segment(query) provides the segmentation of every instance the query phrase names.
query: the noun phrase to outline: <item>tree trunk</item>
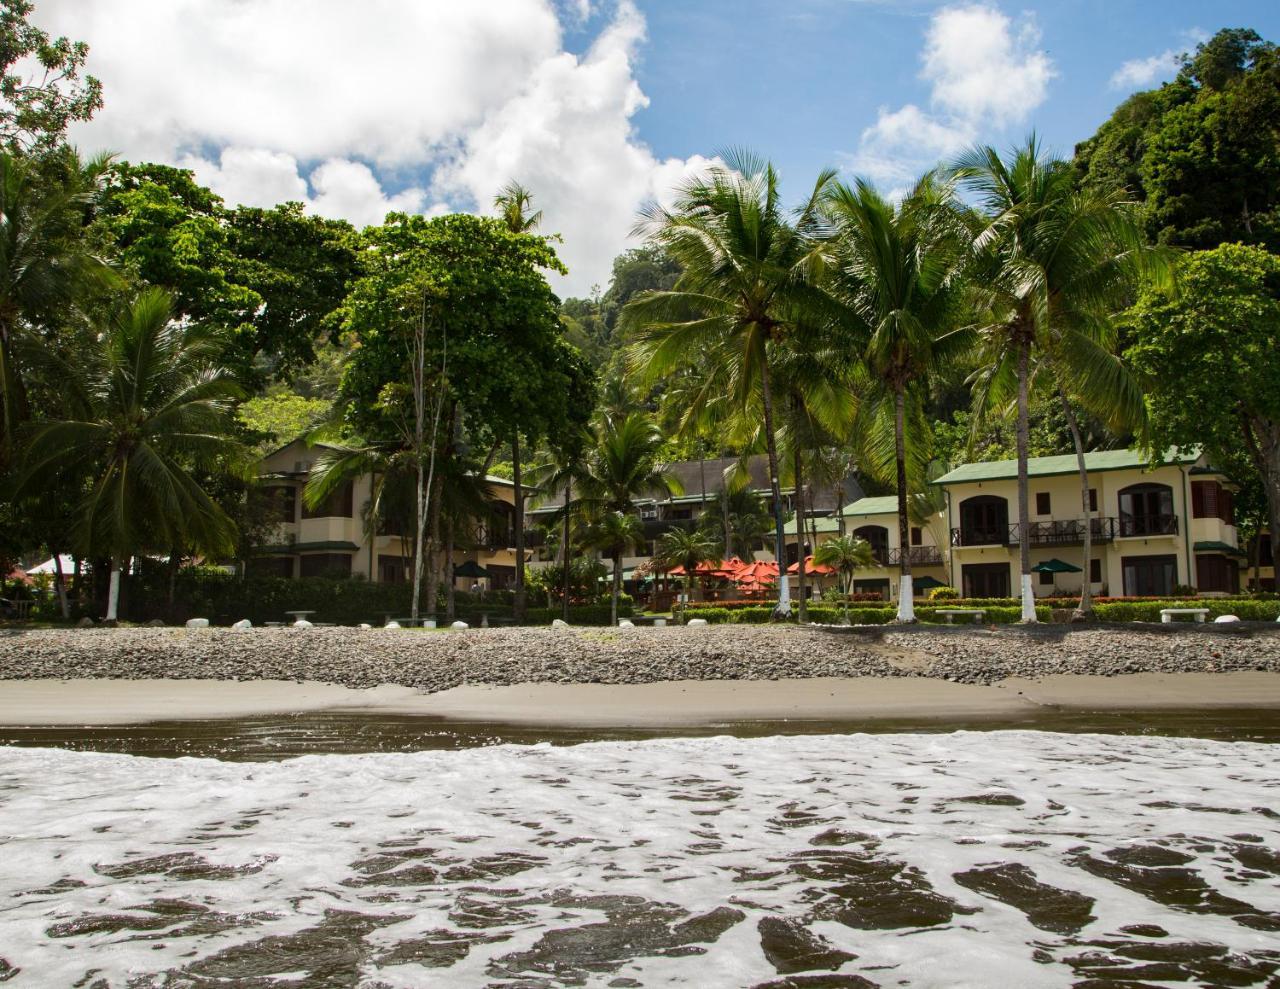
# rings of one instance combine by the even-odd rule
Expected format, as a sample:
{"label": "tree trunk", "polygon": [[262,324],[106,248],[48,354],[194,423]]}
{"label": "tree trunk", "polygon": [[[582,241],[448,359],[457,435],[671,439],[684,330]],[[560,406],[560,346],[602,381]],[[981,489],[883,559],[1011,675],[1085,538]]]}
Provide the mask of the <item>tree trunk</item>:
{"label": "tree trunk", "polygon": [[[805,563],[805,538],[802,459],[799,448],[794,453],[795,504],[797,543],[797,559],[798,622],[807,623],[807,587]],[[780,565],[780,579],[786,579],[785,571]]]}
{"label": "tree trunk", "polygon": [[562,618],[567,624],[569,616],[571,577],[570,512],[569,508],[572,498],[572,482],[567,477],[565,492],[565,509],[562,534],[563,582]]}
{"label": "tree trunk", "polygon": [[1089,498],[1089,483],[1083,444],[1076,416],[1064,392],[1059,389],[1059,396],[1071,432],[1077,460],[1077,466],[1081,487],[1081,504],[1084,523],[1082,557],[1083,555],[1083,578],[1079,605],[1073,615],[1073,620],[1085,620],[1090,616],[1092,604],[1091,568],[1092,526]]}
{"label": "tree trunk", "polygon": [[785,577],[785,537],[782,501],[780,487],[777,449],[774,428],[773,408],[767,354],[761,365],[762,400],[775,529],[775,556],[779,569],[779,597],[773,616],[777,620],[789,619],[791,613],[789,584]]}
{"label": "tree trunk", "polygon": [[616,627],[618,623],[618,617],[619,601],[622,583],[622,568],[621,564],[622,556],[622,550],[615,550],[613,554],[613,565],[611,607],[611,626]]}
{"label": "tree trunk", "polygon": [[441,534],[443,473],[436,473],[429,494],[430,507],[428,528],[426,569],[427,579],[427,616],[434,616],[438,606],[440,573],[439,560],[442,554],[442,543]]}
{"label": "tree trunk", "polygon": [[70,620],[70,611],[64,576],[58,550],[54,547],[53,558],[55,574],[55,591],[59,602],[60,612],[64,620]]}
{"label": "tree trunk", "polygon": [[179,551],[176,547],[171,549],[167,566],[167,576],[168,580],[167,593],[167,610],[169,619],[172,623],[177,620],[174,612],[176,596],[176,579],[180,556]]}
{"label": "tree trunk", "polygon": [[454,521],[451,514],[445,521],[445,562],[446,584],[446,612],[447,620],[451,623],[456,619],[456,580],[453,561],[454,555]]}
{"label": "tree trunk", "polygon": [[121,565],[119,557],[113,556],[111,562],[106,612],[104,620],[110,622],[116,622],[118,618],[121,572]]}
{"label": "tree trunk", "polygon": [[721,497],[722,518],[725,544],[724,556],[726,560],[734,556],[733,535],[727,488],[722,486]]}
{"label": "tree trunk", "polygon": [[515,531],[515,579],[513,603],[513,616],[516,622],[522,624],[526,619],[525,568],[525,546],[523,525],[524,513],[524,497],[521,474],[519,437],[518,433],[513,436],[512,443]]}
{"label": "tree trunk", "polygon": [[897,618],[898,623],[914,623],[916,619],[914,611],[914,591],[909,549],[909,517],[908,512],[905,437],[905,392],[903,386],[898,385],[895,391],[895,457],[900,558],[899,598]]}
{"label": "tree trunk", "polygon": [[1028,453],[1029,443],[1029,367],[1031,343],[1025,332],[1019,338],[1017,364],[1017,490],[1019,530],[1021,622],[1034,624],[1037,620],[1030,568]]}

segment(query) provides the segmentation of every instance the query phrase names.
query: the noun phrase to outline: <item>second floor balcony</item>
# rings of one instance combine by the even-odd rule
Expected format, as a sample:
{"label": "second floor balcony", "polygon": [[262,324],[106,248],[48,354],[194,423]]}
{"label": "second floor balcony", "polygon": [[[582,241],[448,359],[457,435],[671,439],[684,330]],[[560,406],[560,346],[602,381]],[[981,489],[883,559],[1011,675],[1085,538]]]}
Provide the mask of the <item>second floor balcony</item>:
{"label": "second floor balcony", "polygon": [[[942,565],[944,561],[941,549],[934,546],[908,546],[907,556],[911,565],[917,566]],[[902,558],[902,551],[898,546],[887,551],[885,562],[889,565],[894,566],[900,565]]]}
{"label": "second floor balcony", "polygon": [[[1092,543],[1102,543],[1123,537],[1177,535],[1179,531],[1179,517],[1169,514],[1134,515],[1034,522],[1027,524],[1029,543],[1034,547],[1082,545],[1086,526],[1089,527]],[[1014,546],[1020,543],[1022,526],[1018,523],[999,525],[970,525],[951,529],[951,545],[956,547],[1000,545]]]}

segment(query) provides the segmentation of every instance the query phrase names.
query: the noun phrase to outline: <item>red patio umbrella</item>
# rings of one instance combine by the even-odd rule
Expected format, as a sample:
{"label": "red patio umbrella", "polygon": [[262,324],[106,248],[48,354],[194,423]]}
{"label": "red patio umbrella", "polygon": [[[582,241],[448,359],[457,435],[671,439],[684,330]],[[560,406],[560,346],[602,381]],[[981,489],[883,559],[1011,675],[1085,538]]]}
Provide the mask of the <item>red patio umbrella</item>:
{"label": "red patio umbrella", "polygon": [[[836,569],[827,565],[815,564],[814,557],[811,555],[806,557],[805,564],[806,572],[819,575],[828,575],[836,573]],[[797,574],[799,570],[799,562],[789,565],[787,572],[790,574]]]}

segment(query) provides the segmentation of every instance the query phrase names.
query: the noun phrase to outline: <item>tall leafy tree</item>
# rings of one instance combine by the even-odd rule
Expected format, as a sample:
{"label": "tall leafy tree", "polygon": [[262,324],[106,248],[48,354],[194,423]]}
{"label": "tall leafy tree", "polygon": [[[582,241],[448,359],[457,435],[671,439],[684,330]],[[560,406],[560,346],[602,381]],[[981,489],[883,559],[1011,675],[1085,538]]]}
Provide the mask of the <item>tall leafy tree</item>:
{"label": "tall leafy tree", "polygon": [[[980,410],[1013,401],[1017,420],[1018,503],[1022,621],[1036,622],[1030,567],[1029,496],[1028,492],[1029,398],[1036,366],[1042,361],[1064,401],[1069,396],[1087,401],[1094,410],[1116,420],[1137,414],[1136,390],[1113,354],[1115,315],[1131,296],[1142,273],[1159,274],[1166,255],[1148,250],[1135,214],[1121,194],[1078,191],[1069,163],[1044,155],[1034,137],[1004,160],[993,147],[974,148],[957,162],[956,172],[984,210],[973,240],[978,306],[982,315],[980,369],[975,374],[975,406]],[[1088,519],[1088,481],[1078,427],[1072,432],[1081,479],[1083,516]]]}
{"label": "tall leafy tree", "polygon": [[[633,327],[638,338],[631,358],[641,380],[651,384],[682,365],[695,364],[713,350],[721,364],[734,403],[744,409],[757,409],[764,429],[773,501],[775,556],[785,562],[784,510],[775,427],[775,397],[771,379],[774,351],[785,347],[799,320],[820,303],[821,294],[813,282],[814,233],[819,224],[819,200],[835,173],[821,172],[810,194],[791,222],[782,203],[779,176],[772,164],[745,151],[723,153],[723,163],[682,186],[671,209],[653,203],[644,209],[637,229],[682,268],[674,289],[645,293],[632,299],[623,312],[623,326]],[[789,584],[781,579],[776,613],[790,615]]]}
{"label": "tall leafy tree", "polygon": [[236,530],[224,511],[195,478],[200,470],[224,470],[244,454],[235,436],[233,402],[243,394],[230,373],[220,363],[226,342],[196,327],[173,322],[170,296],[152,288],[121,309],[77,366],[64,368],[68,390],[65,411],[36,428],[27,446],[20,488],[86,478],[87,493],[77,513],[76,543],[83,556],[112,560],[106,620],[117,619],[120,569],[134,554],[169,551],[176,546],[189,546],[210,556],[230,555],[236,548]]}
{"label": "tall leafy tree", "polygon": [[0,150],[0,467],[10,457],[16,430],[29,417],[28,386],[23,372],[22,345],[36,343],[65,322],[70,311],[93,289],[111,280],[107,262],[94,250],[84,228],[110,159],[102,157],[83,162],[72,152],[64,152],[51,168],[38,168],[32,160]]}
{"label": "tall leafy tree", "polygon": [[607,511],[592,519],[585,531],[585,542],[587,546],[608,554],[613,560],[611,590],[611,625],[617,626],[622,583],[622,559],[629,550],[644,544],[645,538],[643,523],[635,514],[621,511]]}
{"label": "tall leafy tree", "polygon": [[1256,247],[1226,243],[1214,250],[1189,254],[1181,262],[1176,294],[1150,288],[1128,316],[1130,344],[1126,356],[1141,377],[1150,414],[1149,448],[1158,456],[1171,446],[1190,448],[1204,444],[1217,464],[1248,485],[1255,477],[1261,480],[1267,506],[1273,550],[1280,559],[1280,360],[1280,258]]}
{"label": "tall leafy tree", "polygon": [[[932,374],[971,347],[971,335],[959,325],[966,288],[963,277],[964,239],[951,184],[929,174],[897,206],[884,199],[869,182],[833,186],[824,203],[835,227],[832,249],[833,287],[843,306],[845,331],[862,346],[866,368],[863,420],[883,418],[886,404],[891,410],[900,553],[898,622],[915,622],[913,583],[909,548],[909,477],[918,477],[918,471],[908,469],[908,425],[919,420],[919,411]],[[918,435],[917,462],[928,460],[927,435]]]}
{"label": "tall leafy tree", "polygon": [[0,5],[0,142],[10,151],[45,152],[62,143],[68,126],[73,122],[88,120],[102,105],[102,87],[98,79],[83,72],[89,49],[87,44],[62,37],[53,38],[27,20],[35,5],[29,0],[1,0]]}

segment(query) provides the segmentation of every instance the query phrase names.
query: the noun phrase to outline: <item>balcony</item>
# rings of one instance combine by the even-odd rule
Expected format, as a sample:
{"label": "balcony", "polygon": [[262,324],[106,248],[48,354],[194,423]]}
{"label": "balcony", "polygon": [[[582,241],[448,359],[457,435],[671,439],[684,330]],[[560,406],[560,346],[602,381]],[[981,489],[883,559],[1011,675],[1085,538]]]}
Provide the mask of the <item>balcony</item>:
{"label": "balcony", "polygon": [[[908,548],[907,556],[910,564],[916,566],[943,565],[943,558],[940,548],[932,546],[914,546]],[[896,547],[888,551],[887,558],[887,565],[900,565],[902,558],[901,549]]]}
{"label": "balcony", "polygon": [[1121,537],[1142,537],[1176,535],[1180,532],[1178,516],[1170,514],[1159,514],[1157,515],[1123,515],[1119,518],[1117,535]]}
{"label": "balcony", "polygon": [[[1121,535],[1169,534],[1177,532],[1177,516],[1120,518],[1107,517],[1036,522],[1027,524],[1029,544],[1033,547],[1069,546],[1082,544],[1086,525],[1090,528],[1092,543],[1109,542]],[[1022,525],[1016,523],[1005,526],[972,526],[951,529],[951,545],[958,546],[1019,545]],[[1125,531],[1126,528],[1160,530],[1151,532]]]}

